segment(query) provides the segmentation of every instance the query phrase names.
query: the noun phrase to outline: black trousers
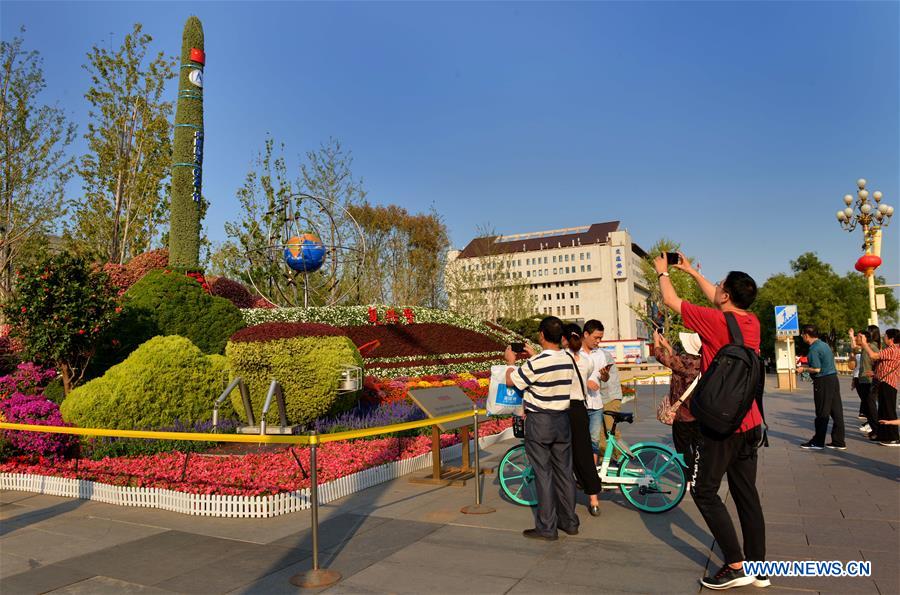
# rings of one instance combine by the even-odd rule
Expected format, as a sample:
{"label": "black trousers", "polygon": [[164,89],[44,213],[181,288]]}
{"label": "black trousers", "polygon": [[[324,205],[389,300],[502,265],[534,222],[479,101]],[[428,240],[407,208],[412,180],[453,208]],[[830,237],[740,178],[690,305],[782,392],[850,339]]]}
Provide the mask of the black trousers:
{"label": "black trousers", "polygon": [[845,445],[845,431],[839,381],[836,374],[814,378],[813,384],[815,411],[815,436],[811,439],[813,443],[821,446],[825,444],[829,418],[832,420],[832,442],[837,445]]}
{"label": "black trousers", "polygon": [[572,456],[574,472],[586,495],[592,495],[599,494],[602,489],[601,481],[597,472],[589,429],[589,421],[588,414],[583,401],[573,399],[570,403],[569,416],[572,439]]}
{"label": "black trousers", "polygon": [[526,416],[525,449],[535,475],[535,484],[538,500],[535,525],[537,532],[546,536],[557,536],[557,528],[574,529],[579,526],[579,520],[575,513],[575,488],[572,465],[571,428],[567,411],[556,413],[542,413],[528,412]]}
{"label": "black trousers", "polygon": [[[726,565],[744,561],[765,561],[765,522],[756,486],[757,462],[757,445],[762,435],[761,427],[757,427],[747,432],[736,433],[723,440],[713,439],[701,433],[696,444],[696,455],[691,494],[710,531],[722,550]],[[730,515],[718,492],[723,476],[727,476],[729,492],[735,503],[742,531],[743,541],[743,554]]]}
{"label": "black trousers", "polygon": [[686,477],[691,478],[693,474],[696,447],[696,443],[700,436],[698,421],[687,422],[675,421],[672,426],[673,445],[678,453],[683,455],[687,468],[687,473]]}
{"label": "black trousers", "polygon": [[[878,415],[879,420],[890,420],[897,419],[897,389],[883,382],[877,382],[877,389]],[[879,423],[877,428],[873,426],[873,430],[877,432],[879,441],[892,441],[900,439],[900,427],[892,425],[885,425]]]}
{"label": "black trousers", "polygon": [[858,382],[856,388],[858,394],[861,401],[860,410],[861,414],[865,416],[868,423],[874,432],[876,431],[878,423],[877,404],[877,394],[872,390],[873,386],[871,382]]}

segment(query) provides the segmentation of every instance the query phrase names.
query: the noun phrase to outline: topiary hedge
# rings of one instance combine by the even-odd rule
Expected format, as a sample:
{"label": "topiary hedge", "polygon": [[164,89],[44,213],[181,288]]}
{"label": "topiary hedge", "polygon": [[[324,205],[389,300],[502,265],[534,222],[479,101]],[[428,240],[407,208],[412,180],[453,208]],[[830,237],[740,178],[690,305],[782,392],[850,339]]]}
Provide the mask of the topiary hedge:
{"label": "topiary hedge", "polygon": [[88,374],[89,379],[98,377],[112,366],[121,362],[139,345],[155,336],[176,335],[188,338],[206,354],[222,354],[229,336],[245,325],[240,311],[229,300],[209,295],[196,280],[181,273],[164,270],[150,270],[123,295],[121,315],[114,325],[104,333],[102,346],[92,362]]}
{"label": "topiary hedge", "polygon": [[[226,347],[226,356],[233,377],[241,377],[248,385],[255,415],[259,416],[272,378],[278,380],[284,391],[288,421],[292,424],[305,424],[325,415],[337,415],[351,408],[356,402],[357,393],[339,395],[337,389],[342,365],[362,366],[362,358],[353,343],[340,330],[328,325],[296,323],[268,323],[244,329],[232,336]],[[237,413],[247,422],[238,392],[233,391],[232,402]],[[273,405],[266,420],[271,423],[279,422],[277,407]]]}
{"label": "topiary hedge", "polygon": [[64,400],[60,409],[65,420],[82,427],[97,427],[123,429],[152,429],[171,426],[177,422],[189,424],[210,418],[214,399],[223,389],[223,380],[227,378],[227,359],[220,355],[205,355],[188,339],[178,336],[159,336],[151,339],[139,347],[123,362],[110,368],[104,376],[93,380],[74,390]]}

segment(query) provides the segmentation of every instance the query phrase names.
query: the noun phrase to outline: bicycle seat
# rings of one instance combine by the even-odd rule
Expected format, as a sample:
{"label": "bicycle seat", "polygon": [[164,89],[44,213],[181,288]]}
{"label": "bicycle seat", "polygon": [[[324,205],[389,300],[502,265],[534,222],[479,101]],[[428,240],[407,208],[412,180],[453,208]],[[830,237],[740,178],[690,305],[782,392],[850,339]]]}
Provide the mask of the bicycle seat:
{"label": "bicycle seat", "polygon": [[633,423],[633,413],[627,413],[611,411],[604,411],[604,415],[612,417],[615,422],[629,423]]}

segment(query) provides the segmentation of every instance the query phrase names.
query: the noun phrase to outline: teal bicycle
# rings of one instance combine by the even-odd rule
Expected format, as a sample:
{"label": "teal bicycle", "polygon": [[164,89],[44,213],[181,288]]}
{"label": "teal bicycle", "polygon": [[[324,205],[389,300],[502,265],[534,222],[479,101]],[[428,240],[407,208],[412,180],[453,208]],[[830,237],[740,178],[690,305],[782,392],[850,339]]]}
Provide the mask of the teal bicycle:
{"label": "teal bicycle", "polygon": [[[612,427],[606,434],[607,439],[605,451],[597,469],[604,489],[620,489],[625,498],[639,510],[650,513],[661,513],[670,510],[679,504],[686,492],[685,464],[682,456],[666,445],[652,442],[642,442],[630,446],[615,438],[615,428],[618,423],[633,423],[633,413],[603,412],[614,420]],[[512,501],[520,505],[535,506],[537,502],[534,473],[526,455],[524,442],[509,449],[502,458],[499,468],[499,479],[504,494]],[[514,418],[514,436],[524,439],[524,419]],[[610,464],[614,453],[619,453],[619,464],[617,469]]]}

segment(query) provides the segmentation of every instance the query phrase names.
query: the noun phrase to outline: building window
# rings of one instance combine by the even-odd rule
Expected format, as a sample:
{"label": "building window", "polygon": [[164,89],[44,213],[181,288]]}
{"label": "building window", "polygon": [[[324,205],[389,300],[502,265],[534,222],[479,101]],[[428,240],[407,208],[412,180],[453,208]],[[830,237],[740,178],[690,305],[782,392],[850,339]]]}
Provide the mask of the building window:
{"label": "building window", "polygon": [[581,272],[585,272],[585,265],[581,265]]}
{"label": "building window", "polygon": [[576,291],[575,294],[575,299],[579,299],[579,292]]}
{"label": "building window", "polygon": [[584,260],[584,253],[580,253],[580,257],[579,260]]}
{"label": "building window", "polygon": [[529,278],[531,277],[531,271],[526,271],[526,277]]}
{"label": "building window", "polygon": [[566,306],[563,306],[562,309],[562,314],[565,316],[567,312],[567,310]]}
{"label": "building window", "polygon": [[589,260],[590,260],[590,253],[586,253],[586,259]]}
{"label": "building window", "polygon": [[580,305],[577,305],[575,306],[576,310],[576,314],[580,315]]}
{"label": "building window", "polygon": [[546,264],[548,263],[548,257],[545,256],[543,259],[543,263]]}
{"label": "building window", "polygon": [[590,272],[591,270],[591,265],[590,264],[586,265],[587,267],[587,272]]}
{"label": "building window", "polygon": [[569,262],[569,256],[567,253],[565,256],[565,262]]}

